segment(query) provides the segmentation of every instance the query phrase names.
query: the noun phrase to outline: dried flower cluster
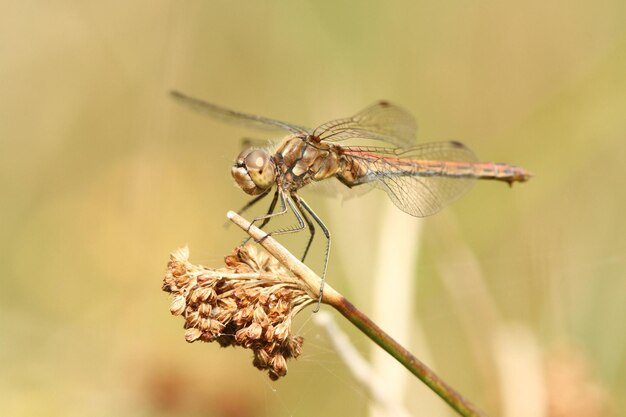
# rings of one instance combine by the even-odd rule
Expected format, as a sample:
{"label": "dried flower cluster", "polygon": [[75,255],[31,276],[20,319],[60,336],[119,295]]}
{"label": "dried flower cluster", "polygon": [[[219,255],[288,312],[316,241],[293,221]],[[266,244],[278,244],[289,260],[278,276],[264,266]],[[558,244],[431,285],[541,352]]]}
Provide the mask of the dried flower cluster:
{"label": "dried flower cluster", "polygon": [[291,335],[292,318],[305,306],[315,302],[299,285],[298,281],[289,274],[274,258],[250,245],[235,248],[233,253],[225,258],[226,267],[215,270],[191,264],[188,260],[188,248],[180,249],[171,256],[162,289],[173,295],[170,312],[185,319],[185,338],[190,343],[198,340],[206,342],[217,342],[222,346],[241,346],[252,350],[254,354],[253,365],[259,369],[268,371],[270,379],[275,380],[287,374],[286,359],[295,358],[301,353],[302,337]]}

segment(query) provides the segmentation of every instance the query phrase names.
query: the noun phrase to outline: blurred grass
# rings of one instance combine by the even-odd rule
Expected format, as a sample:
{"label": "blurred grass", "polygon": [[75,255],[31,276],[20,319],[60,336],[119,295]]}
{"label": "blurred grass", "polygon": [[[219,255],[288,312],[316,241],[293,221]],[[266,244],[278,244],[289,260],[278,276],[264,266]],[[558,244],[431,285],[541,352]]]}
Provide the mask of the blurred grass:
{"label": "blurred grass", "polygon": [[[425,220],[416,307],[435,361],[432,365],[491,415],[498,415],[497,387],[482,380],[478,359],[470,357],[459,317],[435,267],[455,247],[471,248],[502,320],[524,324],[548,353],[554,345],[566,345],[579,352],[592,369],[592,376],[611,399],[614,416],[626,409],[622,392],[626,391],[624,277],[626,191],[623,158],[626,152],[626,7],[623,2],[483,2],[479,4],[411,2],[184,2],[84,3],[68,1],[45,5],[24,3],[5,4],[0,15],[0,179],[3,195],[0,204],[0,261],[5,268],[0,296],[0,367],[0,414],[8,416],[145,414],[150,415],[339,415],[365,413],[366,399],[312,325],[302,317],[306,351],[286,380],[273,385],[252,368],[244,352],[185,344],[179,322],[169,318],[167,298],[158,289],[169,251],[189,243],[193,260],[216,266],[242,236],[234,230],[221,228],[226,210],[239,208],[247,197],[233,186],[228,170],[246,131],[216,123],[172,104],[165,93],[172,87],[238,109],[308,125],[353,113],[376,99],[386,98],[402,105],[418,116],[420,141],[459,139],[484,159],[521,164],[537,175],[530,183],[511,188],[482,183],[442,214]],[[344,203],[305,194],[333,230],[337,249],[333,252],[329,279],[367,309],[373,245],[378,235],[381,196],[374,192]],[[453,217],[458,224],[458,239],[440,242]],[[370,345],[354,332],[354,340],[364,351]],[[415,383],[408,388],[425,396],[432,395]],[[287,240],[298,254],[301,240]]]}

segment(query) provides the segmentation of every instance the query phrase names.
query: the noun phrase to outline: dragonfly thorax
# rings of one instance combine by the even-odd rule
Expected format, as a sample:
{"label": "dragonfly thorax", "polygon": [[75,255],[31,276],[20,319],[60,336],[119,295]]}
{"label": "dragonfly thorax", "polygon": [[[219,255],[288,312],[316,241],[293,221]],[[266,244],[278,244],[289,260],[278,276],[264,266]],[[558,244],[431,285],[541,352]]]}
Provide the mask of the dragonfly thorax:
{"label": "dragonfly thorax", "polygon": [[249,148],[240,153],[231,169],[232,176],[240,187],[248,194],[253,195],[258,195],[272,187],[276,180],[276,170],[274,162],[268,153],[264,150]]}

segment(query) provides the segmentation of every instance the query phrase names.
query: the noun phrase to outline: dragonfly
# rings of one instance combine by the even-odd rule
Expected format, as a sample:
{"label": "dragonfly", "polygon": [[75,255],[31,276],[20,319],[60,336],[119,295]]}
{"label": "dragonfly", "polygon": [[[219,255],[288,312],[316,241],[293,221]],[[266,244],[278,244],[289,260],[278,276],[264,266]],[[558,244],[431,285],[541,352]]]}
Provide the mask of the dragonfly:
{"label": "dragonfly", "polygon": [[[399,209],[415,217],[425,217],[436,213],[466,192],[477,179],[501,181],[510,184],[527,181],[532,175],[526,169],[504,163],[479,162],[473,152],[460,142],[455,141],[415,144],[417,126],[414,117],[404,109],[387,101],[379,101],[350,117],[332,120],[313,129],[261,116],[231,110],[177,91],[171,91],[172,97],[183,104],[219,119],[261,129],[274,128],[284,131],[286,135],[273,151],[252,147],[242,150],[230,170],[234,180],[243,191],[253,197],[238,213],[242,213],[274,191],[272,200],[265,215],[254,218],[251,224],[259,223],[261,229],[273,218],[292,212],[297,220],[298,225],[267,233],[264,237],[298,232],[308,228],[309,236],[302,258],[303,263],[314,239],[317,224],[326,238],[326,249],[316,312],[320,307],[331,248],[331,233],[321,219],[297,192],[308,184],[335,178],[348,188],[372,187],[382,189]],[[345,146],[340,143],[350,139],[372,140],[383,146]]]}

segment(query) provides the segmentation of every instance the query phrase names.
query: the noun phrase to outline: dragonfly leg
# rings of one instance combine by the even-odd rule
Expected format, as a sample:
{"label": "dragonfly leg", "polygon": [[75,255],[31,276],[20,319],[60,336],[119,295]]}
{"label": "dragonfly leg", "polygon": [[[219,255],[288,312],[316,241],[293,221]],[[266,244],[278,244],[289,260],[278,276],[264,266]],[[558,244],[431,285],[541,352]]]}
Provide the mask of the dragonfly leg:
{"label": "dragonfly leg", "polygon": [[313,218],[320,227],[322,231],[327,239],[327,243],[324,263],[322,277],[321,275],[321,280],[319,296],[317,305],[313,312],[315,313],[319,311],[322,298],[329,257],[331,245],[331,235],[328,229],[324,224],[319,217],[301,197],[297,196],[296,198],[298,202]]}
{"label": "dragonfly leg", "polygon": [[[256,223],[262,220],[261,227],[268,223],[271,218],[283,215],[288,211],[285,201],[284,193],[278,189],[277,189],[269,208],[269,209],[266,215],[255,217],[251,222],[251,226]],[[275,213],[273,212],[275,208],[277,199],[280,199],[281,206],[281,210]]]}
{"label": "dragonfly leg", "polygon": [[[289,196],[285,197],[281,191],[280,196],[282,204],[286,201],[289,208],[294,214],[299,225],[277,230],[267,233],[264,237],[259,240],[259,243],[265,239],[270,236],[277,235],[299,232],[305,228],[305,221],[302,213]],[[278,213],[274,215],[284,214],[288,210],[285,208],[283,213]]]}
{"label": "dragonfly leg", "polygon": [[[271,188],[269,188],[261,194],[255,197],[247,203],[240,209],[236,213],[240,215],[242,214],[255,204],[261,200],[268,195],[271,190]],[[224,223],[224,227],[226,227],[230,226],[231,222],[227,221],[228,222]]]}
{"label": "dragonfly leg", "polygon": [[237,214],[241,215],[242,214],[259,201],[268,195],[271,190],[271,188],[269,188],[261,194],[255,197],[247,203],[239,210],[238,209]]}
{"label": "dragonfly leg", "polygon": [[314,225],[309,217],[303,209],[300,203],[301,199],[298,195],[294,193],[292,197],[300,213],[304,219],[308,227],[310,234],[310,236],[304,251],[301,261],[304,262],[313,241],[316,231]]}
{"label": "dragonfly leg", "polygon": [[[329,257],[331,242],[331,237],[330,232],[318,216],[302,198],[293,192],[290,196],[284,196],[284,193],[277,190],[277,194],[280,198],[283,209],[278,213],[271,214],[255,219],[255,221],[264,217],[264,221],[261,226],[265,225],[271,217],[283,214],[287,211],[287,207],[293,212],[299,225],[270,232],[261,238],[257,243],[261,242],[269,236],[298,232],[304,229],[306,224],[310,232],[310,237],[305,250],[302,260],[303,262],[309,250],[315,234],[315,228],[309,217],[310,214],[322,230],[327,239],[327,243],[323,270],[317,306],[313,311],[315,313],[319,311],[322,297]],[[273,202],[274,205],[276,197],[275,195]]]}
{"label": "dragonfly leg", "polygon": [[[278,200],[279,195],[279,191],[277,189],[276,191],[267,212],[266,216],[272,215],[276,206],[276,204]],[[265,217],[262,222],[258,227],[261,229],[270,221],[271,217]],[[283,210],[284,208],[284,201],[283,203]],[[276,214],[280,216],[280,213]]]}
{"label": "dragonfly leg", "polygon": [[[276,192],[269,209],[268,214],[254,218],[251,223],[248,229],[255,223],[263,219],[263,222],[257,227],[261,228],[268,223],[271,218],[285,214],[290,209],[294,214],[299,225],[273,231],[268,233],[260,239],[257,243],[261,242],[265,239],[270,236],[297,232],[302,230],[305,226],[302,213],[289,196],[285,196],[284,192],[279,189]],[[278,213],[273,213],[277,199],[280,199],[281,205],[281,209]],[[244,242],[248,242],[249,238],[247,238]]]}
{"label": "dragonfly leg", "polygon": [[[264,227],[273,217],[279,216],[286,213],[287,211],[283,194],[277,189],[274,194],[273,198],[266,214],[267,215],[260,216],[253,219],[250,224],[250,227],[255,223],[262,220],[262,222],[259,227],[260,228]],[[281,201],[281,210],[275,214],[274,212],[279,196]],[[242,245],[246,244],[250,239],[248,236],[241,244]],[[250,202],[253,203],[259,200],[261,198],[257,197]]]}

